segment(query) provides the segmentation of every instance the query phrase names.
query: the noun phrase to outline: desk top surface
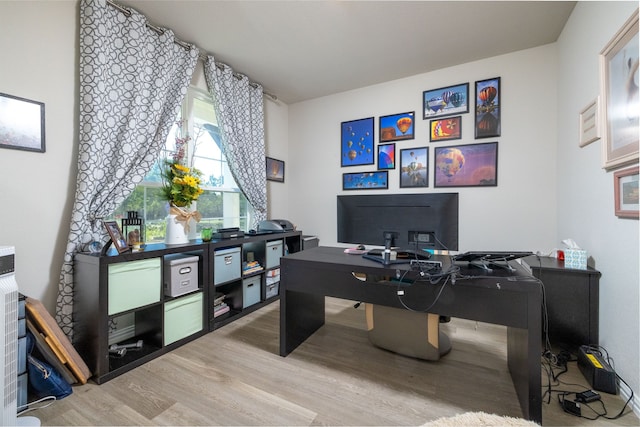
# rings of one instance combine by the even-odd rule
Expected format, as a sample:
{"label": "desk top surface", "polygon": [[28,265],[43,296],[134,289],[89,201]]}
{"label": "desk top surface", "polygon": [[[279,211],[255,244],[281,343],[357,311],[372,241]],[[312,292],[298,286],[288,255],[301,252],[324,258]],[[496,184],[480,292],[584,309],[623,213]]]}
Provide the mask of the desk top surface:
{"label": "desk top surface", "polygon": [[[344,253],[344,248],[334,247],[319,246],[288,255],[282,258],[280,262],[297,261],[311,262],[317,265],[327,265],[337,269],[343,269],[353,271],[356,267],[359,271],[377,274],[385,274],[384,271],[411,270],[412,266],[408,263],[385,265],[381,263],[364,258],[362,255]],[[460,262],[454,264],[459,267],[460,274],[467,274],[476,276],[507,277],[519,276],[523,275],[530,276],[530,274],[521,266],[516,262],[512,261],[508,264],[515,268],[516,272],[511,272],[505,269],[495,268],[490,271],[485,271],[479,268],[468,266],[468,262]],[[440,261],[442,264],[442,270],[447,270],[454,263],[449,255],[433,255],[429,261]]]}

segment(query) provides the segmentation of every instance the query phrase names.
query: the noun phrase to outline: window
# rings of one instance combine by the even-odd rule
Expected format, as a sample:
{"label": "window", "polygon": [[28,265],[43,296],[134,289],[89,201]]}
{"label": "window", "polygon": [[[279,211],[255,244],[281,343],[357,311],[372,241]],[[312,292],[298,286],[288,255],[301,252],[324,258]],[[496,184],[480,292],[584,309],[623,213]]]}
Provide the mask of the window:
{"label": "window", "polygon": [[202,171],[202,187],[204,192],[197,201],[197,209],[203,217],[197,226],[196,236],[204,226],[208,226],[214,229],[236,227],[248,231],[252,210],[250,205],[239,189],[230,171],[223,151],[214,108],[209,93],[195,88],[190,88],[183,104],[180,115],[172,127],[158,160],[144,179],[114,213],[110,219],[118,221],[127,216],[127,211],[135,211],[144,219],[146,243],[160,242],[164,241],[166,218],[169,208],[161,193],[162,181],[160,171],[160,166],[164,160],[172,156],[176,148],[176,134],[182,125],[181,132],[189,137],[185,163]]}

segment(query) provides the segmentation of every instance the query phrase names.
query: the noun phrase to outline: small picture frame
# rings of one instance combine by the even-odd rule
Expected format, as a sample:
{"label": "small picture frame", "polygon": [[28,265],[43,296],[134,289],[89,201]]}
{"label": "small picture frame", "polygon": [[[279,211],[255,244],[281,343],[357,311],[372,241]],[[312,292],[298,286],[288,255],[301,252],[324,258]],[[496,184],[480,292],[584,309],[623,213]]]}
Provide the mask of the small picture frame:
{"label": "small picture frame", "polygon": [[429,174],[428,159],[428,147],[413,147],[415,148],[400,149],[400,188],[407,188],[428,187],[429,183],[428,174]]}
{"label": "small picture frame", "polygon": [[498,142],[492,142],[444,147],[436,147],[434,158],[435,173],[434,178],[434,187],[486,187],[497,186]]}
{"label": "small picture frame", "polygon": [[386,170],[395,169],[395,148],[396,146],[394,142],[389,144],[378,144],[378,170]]}
{"label": "small picture frame", "polygon": [[423,119],[429,119],[458,114],[469,113],[469,83],[455,85],[426,91],[423,92]]}
{"label": "small picture frame", "polygon": [[462,138],[462,127],[461,116],[456,116],[440,119],[435,119],[430,121],[430,134],[429,138],[430,142],[435,142],[460,139]]}
{"label": "small picture frame", "polygon": [[266,179],[270,181],[280,182],[283,183],[285,176],[285,162],[281,160],[273,159],[275,158],[266,157]]}
{"label": "small picture frame", "polygon": [[374,164],[375,157],[374,148],[374,117],[344,122],[341,123],[341,167]]}
{"label": "small picture frame", "polygon": [[622,218],[630,218],[639,219],[639,168],[638,166],[614,172],[615,216]]}
{"label": "small picture frame", "polygon": [[[105,221],[104,225],[111,239],[111,242],[114,246],[119,254],[130,250],[122,234],[121,230],[116,221]],[[105,251],[109,245],[105,245]]]}
{"label": "small picture frame", "polygon": [[44,103],[2,93],[0,93],[0,148],[5,148],[45,153],[45,108]]}
{"label": "small picture frame", "polygon": [[579,118],[580,116],[579,127],[580,136],[579,146],[583,147],[591,143],[600,138],[599,113],[599,100],[596,98],[580,111]]}
{"label": "small picture frame", "polygon": [[501,78],[497,77],[475,82],[475,139],[494,137],[499,137],[501,134],[501,110],[500,106],[501,92],[500,83],[501,85]]}
{"label": "small picture frame", "polygon": [[373,171],[371,172],[343,173],[343,190],[371,190],[388,189],[388,171]]}
{"label": "small picture frame", "polygon": [[379,117],[379,142],[381,143],[404,140],[410,140],[415,138],[414,133],[415,112],[407,112],[398,114],[383,116]]}

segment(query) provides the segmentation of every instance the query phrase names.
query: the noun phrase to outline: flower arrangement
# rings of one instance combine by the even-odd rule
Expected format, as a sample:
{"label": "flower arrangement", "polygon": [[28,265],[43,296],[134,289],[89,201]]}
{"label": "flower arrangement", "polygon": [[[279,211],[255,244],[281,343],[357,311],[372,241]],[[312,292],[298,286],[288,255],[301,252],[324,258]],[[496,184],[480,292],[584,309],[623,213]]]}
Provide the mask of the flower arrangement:
{"label": "flower arrangement", "polygon": [[180,207],[189,207],[193,201],[196,201],[203,192],[200,186],[201,182],[200,178],[201,172],[194,168],[187,167],[173,160],[166,160],[162,172],[163,184],[163,193],[165,197],[173,206]]}

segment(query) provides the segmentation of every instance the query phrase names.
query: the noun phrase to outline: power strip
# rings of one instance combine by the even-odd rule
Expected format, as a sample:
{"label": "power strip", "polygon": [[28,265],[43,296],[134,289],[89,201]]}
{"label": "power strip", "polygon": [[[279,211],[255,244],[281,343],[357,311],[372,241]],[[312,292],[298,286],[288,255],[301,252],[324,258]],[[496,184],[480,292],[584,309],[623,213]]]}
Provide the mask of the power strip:
{"label": "power strip", "polygon": [[438,261],[424,260],[411,260],[410,265],[413,266],[417,266],[424,267],[428,269],[441,269],[442,267],[442,262]]}

